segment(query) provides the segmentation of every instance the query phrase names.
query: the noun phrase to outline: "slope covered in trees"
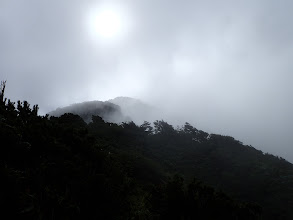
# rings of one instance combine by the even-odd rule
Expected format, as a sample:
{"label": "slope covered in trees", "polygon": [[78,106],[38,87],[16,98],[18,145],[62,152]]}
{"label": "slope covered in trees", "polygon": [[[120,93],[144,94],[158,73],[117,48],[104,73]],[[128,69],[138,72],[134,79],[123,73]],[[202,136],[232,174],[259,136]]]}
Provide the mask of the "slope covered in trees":
{"label": "slope covered in trees", "polygon": [[5,83],[1,83],[0,99],[0,136],[1,140],[0,155],[0,199],[1,215],[14,219],[219,219],[291,219],[293,215],[291,211],[293,194],[292,189],[292,180],[293,166],[283,159],[264,154],[249,146],[245,146],[232,138],[218,135],[212,135],[196,129],[187,123],[181,128],[176,130],[165,121],[156,121],[153,128],[148,121],[139,126],[131,122],[118,125],[106,122],[97,115],[92,116],[92,121],[88,124],[79,116],[72,114],[65,114],[59,117],[38,116],[38,106],[31,107],[26,101],[14,103],[4,98]]}
{"label": "slope covered in trees", "polygon": [[253,201],[261,205],[266,219],[290,219],[293,215],[292,211],[293,203],[293,165],[282,158],[276,157],[272,155],[264,153],[250,146],[246,146],[232,137],[206,133],[193,127],[187,123],[180,129],[176,130],[170,125],[162,120],[155,122],[155,135],[150,135],[146,142],[145,146],[151,154],[149,156],[158,161],[162,161],[171,170],[183,174],[187,180],[191,179],[195,176],[210,185],[229,194],[231,196],[241,201]]}

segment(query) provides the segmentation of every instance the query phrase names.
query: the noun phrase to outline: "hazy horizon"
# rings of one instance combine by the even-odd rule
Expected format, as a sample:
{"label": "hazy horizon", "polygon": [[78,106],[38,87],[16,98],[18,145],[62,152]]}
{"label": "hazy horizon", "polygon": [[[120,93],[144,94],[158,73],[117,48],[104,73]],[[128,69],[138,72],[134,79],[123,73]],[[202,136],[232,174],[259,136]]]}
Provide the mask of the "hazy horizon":
{"label": "hazy horizon", "polygon": [[113,0],[87,1],[69,0],[48,2],[36,0],[2,0],[0,4],[0,80],[7,80],[6,96],[13,101],[26,100],[32,105],[39,104],[41,115],[57,108],[79,102],[95,100],[105,101],[120,96],[133,97],[160,109],[174,126],[188,121],[194,126],[207,132],[232,136],[237,139],[260,150],[283,157],[293,163],[293,151],[291,137],[293,129],[293,105],[292,100],[293,64],[291,60],[293,56],[293,4],[290,0],[278,1],[274,0],[244,1],[186,0],[182,1],[168,0],[127,0],[123,1]]}

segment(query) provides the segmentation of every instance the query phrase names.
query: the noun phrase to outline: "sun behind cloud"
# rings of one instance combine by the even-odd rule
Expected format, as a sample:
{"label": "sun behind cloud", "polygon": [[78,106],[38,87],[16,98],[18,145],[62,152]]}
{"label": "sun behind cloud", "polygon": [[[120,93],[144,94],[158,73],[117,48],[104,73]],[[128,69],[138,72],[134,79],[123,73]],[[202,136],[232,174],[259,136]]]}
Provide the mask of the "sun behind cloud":
{"label": "sun behind cloud", "polygon": [[102,41],[110,41],[117,40],[126,35],[129,29],[130,25],[129,19],[127,14],[123,8],[116,5],[98,5],[91,8],[88,13],[87,20],[87,26],[90,37],[95,40]]}

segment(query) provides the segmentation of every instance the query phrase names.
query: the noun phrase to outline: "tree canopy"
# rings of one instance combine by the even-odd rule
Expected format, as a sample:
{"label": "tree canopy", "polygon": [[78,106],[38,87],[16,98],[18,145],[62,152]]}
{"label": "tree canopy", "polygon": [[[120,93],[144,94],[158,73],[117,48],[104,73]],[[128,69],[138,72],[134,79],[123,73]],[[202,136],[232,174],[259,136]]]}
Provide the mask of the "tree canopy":
{"label": "tree canopy", "polygon": [[245,145],[231,137],[207,133],[197,129],[188,123],[177,129],[163,120],[154,122],[154,128],[148,121],[139,126],[132,122],[119,124],[105,122],[99,115],[93,115],[91,123],[86,123],[79,115],[65,114],[59,117],[39,116],[37,104],[31,108],[29,103],[25,101],[14,103],[4,97],[5,82],[1,82],[0,125],[0,185],[0,204],[2,216],[9,216],[9,219],[220,219],[289,219],[293,216],[291,208],[293,200],[293,166],[283,159],[267,154]]}

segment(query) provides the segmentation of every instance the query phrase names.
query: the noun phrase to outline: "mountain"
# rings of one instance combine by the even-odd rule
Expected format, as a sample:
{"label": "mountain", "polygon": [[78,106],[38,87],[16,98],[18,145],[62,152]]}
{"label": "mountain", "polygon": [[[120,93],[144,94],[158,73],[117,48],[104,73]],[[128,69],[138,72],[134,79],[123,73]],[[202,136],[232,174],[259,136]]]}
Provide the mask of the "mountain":
{"label": "mountain", "polygon": [[54,111],[47,113],[51,116],[59,117],[64,114],[66,113],[70,113],[78,115],[83,118],[84,121],[88,123],[92,120],[92,115],[98,115],[104,119],[106,121],[116,123],[120,123],[127,120],[124,115],[123,115],[120,107],[110,102],[94,101],[90,101],[86,102],[73,104],[69,106],[61,108],[58,108]]}
{"label": "mountain", "polygon": [[[3,87],[0,91],[0,204],[2,217],[12,219],[214,219],[293,219],[293,165],[282,158],[266,154],[231,137],[208,133],[198,129],[187,123],[178,129],[162,120],[154,122],[154,126],[146,122],[139,126],[132,122],[118,124],[106,122],[106,118],[116,114],[125,119],[119,106],[109,102],[92,102],[73,105],[73,109],[85,118],[68,112],[58,117],[38,116],[38,106],[31,107],[27,101],[14,103],[4,98]],[[123,103],[127,103],[126,99],[122,97]],[[83,120],[92,118],[87,123]],[[104,119],[98,115],[104,114]]]}
{"label": "mountain", "polygon": [[[293,176],[293,168],[292,164],[281,158],[266,154],[250,146],[246,146],[232,137],[206,133],[193,127],[187,123],[179,130],[174,129],[173,126],[163,121],[154,121],[154,127],[153,134],[148,136],[143,142],[145,148],[144,153],[153,161],[160,164],[171,172],[177,172],[184,175],[187,180],[191,180],[195,176],[206,183],[220,190],[226,192],[234,198],[243,201],[253,201],[263,206],[267,217],[271,215],[281,217],[293,214],[288,207],[293,206]],[[119,107],[122,116],[121,119],[127,121],[133,121],[144,127],[143,121],[151,121],[154,117],[154,108],[150,107],[139,100],[126,97],[118,97],[107,102]],[[84,111],[80,116],[88,114]],[[288,201],[285,206],[282,201]]]}
{"label": "mountain", "polygon": [[156,161],[160,161],[171,170],[183,174],[187,180],[196,177],[208,184],[240,201],[252,201],[263,206],[264,219],[289,219],[293,217],[293,213],[292,209],[293,205],[293,165],[284,159],[268,154],[256,149],[251,146],[243,145],[240,141],[236,140],[232,137],[215,134],[209,134],[203,131],[198,130],[187,123],[179,130],[174,129],[164,121],[157,121],[155,124],[155,131],[156,135],[150,135],[145,143],[145,147],[148,151],[148,156]]}
{"label": "mountain", "polygon": [[91,101],[80,103],[73,104],[67,107],[59,108],[54,111],[47,113],[51,116],[59,117],[66,113],[71,113],[76,114],[83,118],[85,122],[90,123],[92,115],[97,115],[103,118],[106,122],[119,123],[128,121],[132,121],[139,125],[146,121],[154,121],[159,114],[158,113],[155,108],[142,102],[140,100],[128,97],[117,97],[104,102],[102,101]]}
{"label": "mountain", "polygon": [[53,219],[160,219],[164,220],[191,219],[261,219],[261,206],[253,203],[236,201],[224,193],[213,188],[196,179],[186,182],[181,174],[176,174],[162,162],[152,158],[146,144],[150,140],[160,138],[161,134],[166,135],[173,130],[168,126],[155,122],[155,133],[151,133],[152,128],[146,123],[139,127],[132,122],[119,125],[105,122],[100,116],[93,116],[90,123],[86,124],[80,116],[68,113],[58,117],[38,116],[38,105],[31,109],[28,102],[18,102],[16,108],[12,102],[1,99],[0,104],[0,138],[1,142],[0,155],[0,197],[1,217],[5,219],[42,219],[46,220]]}

